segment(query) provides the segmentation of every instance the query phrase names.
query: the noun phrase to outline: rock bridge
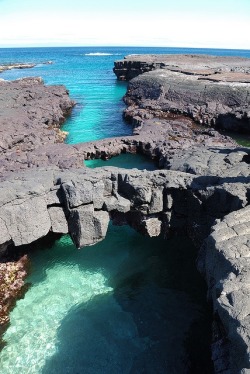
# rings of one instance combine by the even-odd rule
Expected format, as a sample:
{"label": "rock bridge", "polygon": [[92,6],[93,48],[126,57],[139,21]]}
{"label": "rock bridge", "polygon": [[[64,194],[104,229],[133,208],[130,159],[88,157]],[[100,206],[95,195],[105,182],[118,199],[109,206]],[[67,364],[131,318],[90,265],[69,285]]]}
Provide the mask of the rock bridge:
{"label": "rock bridge", "polygon": [[[83,170],[62,171],[55,169],[19,173],[0,183],[0,236],[1,250],[5,251],[8,246],[19,246],[32,243],[50,232],[65,234],[69,232],[76,247],[91,245],[105,238],[110,219],[116,224],[129,224],[144,235],[155,236],[162,234],[167,237],[171,232],[186,232],[201,249],[198,261],[198,266],[206,278],[209,297],[226,331],[229,341],[230,363],[233,374],[249,367],[249,330],[249,245],[250,235],[249,208],[250,177],[236,177],[199,176],[179,171],[165,170],[150,171],[128,170],[109,167],[94,170],[82,169]],[[221,362],[221,357],[214,357],[215,366]],[[220,341],[215,344],[225,344]]]}

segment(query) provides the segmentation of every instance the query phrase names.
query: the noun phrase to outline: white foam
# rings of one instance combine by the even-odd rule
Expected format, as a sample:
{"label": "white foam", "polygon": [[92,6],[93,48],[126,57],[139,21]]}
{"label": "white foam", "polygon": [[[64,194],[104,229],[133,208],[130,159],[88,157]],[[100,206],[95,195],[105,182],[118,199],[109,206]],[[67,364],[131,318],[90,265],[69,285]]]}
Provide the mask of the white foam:
{"label": "white foam", "polygon": [[95,52],[91,53],[87,53],[83,55],[86,56],[108,56],[117,55],[121,55],[119,54],[108,53],[100,52]]}

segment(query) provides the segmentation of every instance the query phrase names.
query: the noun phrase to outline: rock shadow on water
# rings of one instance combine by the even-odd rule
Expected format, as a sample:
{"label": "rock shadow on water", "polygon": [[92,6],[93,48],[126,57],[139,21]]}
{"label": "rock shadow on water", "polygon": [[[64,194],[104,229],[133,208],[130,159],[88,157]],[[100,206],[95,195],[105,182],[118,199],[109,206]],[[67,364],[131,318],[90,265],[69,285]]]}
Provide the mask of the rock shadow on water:
{"label": "rock shadow on water", "polygon": [[145,240],[145,248],[131,248],[129,255],[108,279],[108,286],[113,287],[113,291],[94,297],[90,300],[72,308],[62,321],[57,333],[57,353],[48,359],[42,371],[43,374],[63,373],[74,374],[130,374],[139,374],[144,373],[151,374],[179,374],[212,373],[209,348],[209,317],[205,297],[205,291],[200,276],[195,268],[194,253],[187,238],[168,243],[157,238]]}

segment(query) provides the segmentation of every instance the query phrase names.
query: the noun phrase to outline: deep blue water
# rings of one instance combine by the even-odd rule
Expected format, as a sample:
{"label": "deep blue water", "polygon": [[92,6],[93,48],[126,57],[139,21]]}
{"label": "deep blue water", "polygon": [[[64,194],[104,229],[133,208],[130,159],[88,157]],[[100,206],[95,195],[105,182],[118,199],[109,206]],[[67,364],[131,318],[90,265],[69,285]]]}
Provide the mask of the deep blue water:
{"label": "deep blue water", "polygon": [[[196,252],[191,242],[185,238],[176,237],[169,241],[158,238],[144,238],[128,227],[114,227],[110,225],[107,238],[94,246],[76,250],[68,236],[64,236],[54,244],[53,248],[44,248],[31,253],[32,272],[28,280],[31,286],[23,299],[18,301],[11,315],[11,323],[4,337],[7,344],[0,354],[0,372],[4,374],[141,374],[180,374],[211,373],[208,358],[209,315],[206,303],[206,291],[202,280],[195,267]],[[217,55],[234,55],[250,58],[250,51],[170,48],[143,48],[80,47],[70,48],[0,49],[0,63],[33,62],[40,64],[32,69],[5,71],[0,77],[9,80],[27,76],[41,76],[47,84],[65,84],[77,105],[63,128],[70,132],[67,142],[75,143],[131,133],[131,127],[122,121],[122,111],[124,107],[122,100],[127,84],[118,82],[112,71],[114,60],[133,53],[203,53]],[[148,167],[144,158],[135,159],[124,155],[111,161],[115,166]],[[90,161],[90,167],[101,166],[102,161]],[[53,61],[53,65],[41,65],[47,61]]]}

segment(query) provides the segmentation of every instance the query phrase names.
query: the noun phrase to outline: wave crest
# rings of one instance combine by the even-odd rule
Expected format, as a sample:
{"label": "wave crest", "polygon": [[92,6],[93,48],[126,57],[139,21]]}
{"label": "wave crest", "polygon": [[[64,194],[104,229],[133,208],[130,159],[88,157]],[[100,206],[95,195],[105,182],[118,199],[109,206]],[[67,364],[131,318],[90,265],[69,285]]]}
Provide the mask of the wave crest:
{"label": "wave crest", "polygon": [[86,53],[83,55],[88,56],[108,56],[115,55],[119,55],[121,54],[117,54],[102,52],[93,52],[89,53]]}

